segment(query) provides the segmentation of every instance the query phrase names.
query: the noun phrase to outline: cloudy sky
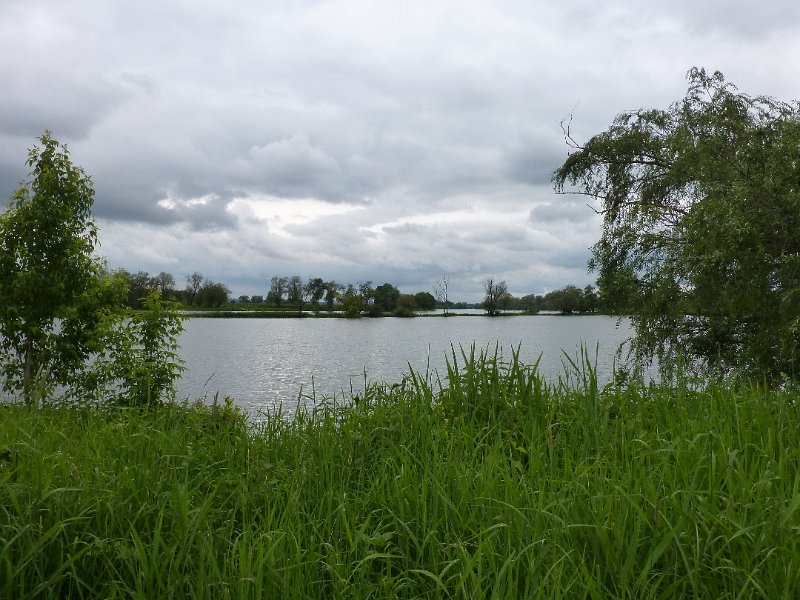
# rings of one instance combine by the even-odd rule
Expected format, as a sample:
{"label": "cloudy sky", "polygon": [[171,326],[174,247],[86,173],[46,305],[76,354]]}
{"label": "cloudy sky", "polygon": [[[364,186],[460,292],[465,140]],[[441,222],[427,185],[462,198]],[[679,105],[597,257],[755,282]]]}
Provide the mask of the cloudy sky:
{"label": "cloudy sky", "polygon": [[227,284],[234,294],[265,294],[270,276],[297,274],[341,281],[392,282],[405,292],[428,290],[446,272],[454,299],[479,301],[486,276],[504,279],[517,295],[594,282],[586,267],[590,247],[600,234],[600,221],[583,199],[554,195],[549,176],[568,154],[559,123],[572,112],[572,132],[581,140],[605,129],[618,112],[643,107],[666,107],[686,93],[686,70],[695,65],[721,71],[744,92],[800,99],[800,3],[796,0],[552,1],[242,0],[237,1],[1,0],[0,9],[0,197],[4,202],[26,174],[26,150],[46,128],[69,147],[73,160],[93,176],[96,191],[95,214],[101,228],[101,252],[114,267],[173,273],[180,285],[193,270]]}

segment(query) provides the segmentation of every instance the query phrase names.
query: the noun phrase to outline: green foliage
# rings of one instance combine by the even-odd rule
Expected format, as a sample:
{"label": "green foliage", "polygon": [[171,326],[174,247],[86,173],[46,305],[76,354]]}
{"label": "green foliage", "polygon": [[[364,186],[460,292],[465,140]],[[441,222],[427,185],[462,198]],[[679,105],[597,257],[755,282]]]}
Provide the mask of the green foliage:
{"label": "green foliage", "polygon": [[384,283],[384,284],[377,286],[374,291],[374,304],[378,307],[381,312],[392,312],[396,307],[400,293],[397,287],[389,283]]}
{"label": "green foliage", "polygon": [[9,207],[0,217],[0,347],[4,356],[2,364],[3,383],[7,391],[21,391],[27,402],[33,400],[32,391],[37,378],[45,393],[64,381],[68,373],[87,359],[86,341],[94,324],[91,309],[106,290],[101,283],[102,263],[92,256],[97,237],[97,229],[91,215],[94,192],[91,180],[80,167],[72,166],[67,149],[46,132],[39,138],[40,144],[29,151],[27,165],[31,168],[30,179],[13,193]]}
{"label": "green foliage", "polygon": [[197,305],[205,307],[220,307],[223,303],[227,302],[230,291],[224,284],[214,282],[210,280],[205,280],[196,295],[194,302]]}
{"label": "green foliage", "polygon": [[183,328],[179,302],[162,300],[161,291],[152,291],[143,300],[143,311],[133,312],[109,312],[97,337],[95,360],[76,376],[77,383],[74,387],[73,398],[83,402],[110,402],[116,404],[142,407],[173,399],[175,395],[174,383],[183,369],[183,362],[178,353],[179,348],[177,339]]}
{"label": "green foliage", "polygon": [[270,288],[267,293],[266,299],[267,303],[280,307],[284,299],[289,281],[289,277],[280,277],[276,276],[271,278]]}
{"label": "green foliage", "polygon": [[560,312],[565,315],[569,315],[575,313],[580,313],[595,312],[599,302],[594,286],[588,285],[582,290],[573,285],[568,285],[563,288],[549,292],[542,297],[532,299],[530,302],[538,309],[545,310],[555,310]]}
{"label": "green foliage", "polygon": [[356,287],[351,284],[347,287],[343,296],[342,297],[342,304],[344,311],[344,315],[348,318],[360,318],[365,306],[365,300],[363,295],[358,291]]}
{"label": "green foliage", "polygon": [[310,278],[304,288],[304,295],[315,308],[317,311],[320,302],[324,297],[326,290],[326,284],[322,279],[317,277],[318,278]]}
{"label": "green foliage", "polygon": [[420,310],[427,310],[425,311],[435,310],[436,306],[436,299],[430,292],[422,291],[414,294],[414,298],[416,307]]}
{"label": "green foliage", "polygon": [[399,294],[394,311],[394,316],[405,317],[413,317],[416,306],[415,296],[408,294]]}
{"label": "green foliage", "polygon": [[454,353],[443,382],[415,372],[395,385],[373,385],[354,398],[313,402],[292,417],[271,412],[248,424],[229,401],[208,406],[167,404],[148,411],[0,407],[0,597],[93,598],[796,598],[800,593],[800,512],[798,427],[800,412],[795,393],[711,385],[707,389],[599,386],[590,367],[573,358],[560,381],[551,383],[516,357],[473,351]]}
{"label": "green foliage", "polygon": [[137,301],[153,287],[170,288],[170,277],[148,278],[147,274],[107,273],[102,260],[93,256],[98,231],[91,215],[94,192],[90,178],[70,161],[68,151],[46,132],[27,156],[32,178],[13,194],[10,207],[0,216],[0,345],[4,388],[11,393],[20,393],[27,404],[51,399],[55,391],[73,401],[97,401],[113,370],[124,392],[115,396],[132,403],[142,403],[146,387],[150,403],[159,399],[176,377],[175,341],[180,322],[176,312],[166,309],[160,300],[160,291],[145,301],[146,314],[129,316],[123,303]]}
{"label": "green foliage", "polygon": [[568,183],[601,202],[605,227],[590,266],[599,270],[599,287],[619,304],[631,307],[637,336],[634,348],[639,359],[658,358],[668,374],[679,351],[690,353],[698,366],[729,372],[738,369],[748,376],[774,380],[800,376],[800,182],[800,109],[768,97],[753,97],[739,92],[718,73],[709,76],[704,70],[691,69],[687,96],[666,110],[644,110],[620,114],[607,131],[578,146],[566,133],[575,150],[553,176],[556,188],[563,191]]}

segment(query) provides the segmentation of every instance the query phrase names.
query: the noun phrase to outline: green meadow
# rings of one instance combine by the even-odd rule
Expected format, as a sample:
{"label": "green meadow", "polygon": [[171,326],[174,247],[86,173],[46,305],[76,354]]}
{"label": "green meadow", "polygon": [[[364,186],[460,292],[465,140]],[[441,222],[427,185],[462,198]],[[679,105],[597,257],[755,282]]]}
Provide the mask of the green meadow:
{"label": "green meadow", "polygon": [[229,401],[209,405],[169,404],[140,409],[7,405],[0,407],[0,598],[792,598],[800,594],[800,414],[794,391],[717,384],[647,387],[633,383],[600,388],[589,364],[574,365],[559,381],[548,382],[532,367],[482,354],[453,354],[447,376],[438,381],[417,373],[394,385],[377,385],[350,399],[307,399],[304,411],[248,419]]}

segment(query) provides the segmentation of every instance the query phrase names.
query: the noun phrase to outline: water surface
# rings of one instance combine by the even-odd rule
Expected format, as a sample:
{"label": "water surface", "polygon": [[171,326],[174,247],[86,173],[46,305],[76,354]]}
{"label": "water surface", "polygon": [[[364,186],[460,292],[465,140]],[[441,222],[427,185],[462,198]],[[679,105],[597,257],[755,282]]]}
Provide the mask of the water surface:
{"label": "water surface", "polygon": [[217,391],[220,396],[230,396],[251,413],[280,406],[287,412],[294,411],[301,388],[306,395],[313,389],[318,397],[363,389],[365,373],[369,381],[398,382],[411,369],[446,374],[446,358],[452,347],[469,349],[473,345],[492,350],[499,344],[505,357],[510,357],[512,348],[519,347],[522,361],[531,364],[541,357],[540,371],[547,376],[556,377],[564,371],[562,350],[575,357],[584,343],[593,356],[597,345],[597,371],[601,380],[608,381],[613,371],[616,350],[632,333],[629,321],[607,316],[540,316],[499,317],[465,316],[447,318],[307,319],[202,318],[188,319],[179,341],[187,369],[178,385],[179,397],[211,399]]}

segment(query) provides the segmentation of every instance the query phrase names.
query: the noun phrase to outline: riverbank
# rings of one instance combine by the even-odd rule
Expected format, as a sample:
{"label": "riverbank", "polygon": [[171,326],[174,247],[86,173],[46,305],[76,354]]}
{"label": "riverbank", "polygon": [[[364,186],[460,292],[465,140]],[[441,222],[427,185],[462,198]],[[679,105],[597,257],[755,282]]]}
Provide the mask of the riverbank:
{"label": "riverbank", "polygon": [[250,423],[231,405],[204,407],[171,404],[151,411],[0,406],[0,597],[13,597],[303,598],[534,597],[796,597],[800,589],[800,448],[797,443],[800,410],[792,393],[712,386],[702,391],[629,387],[599,389],[588,367],[552,384],[512,359],[509,364],[478,358],[450,372],[446,392],[414,375],[395,385],[371,386],[347,405],[323,404],[293,416],[271,414]]}

